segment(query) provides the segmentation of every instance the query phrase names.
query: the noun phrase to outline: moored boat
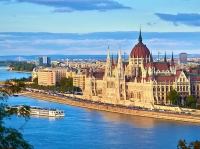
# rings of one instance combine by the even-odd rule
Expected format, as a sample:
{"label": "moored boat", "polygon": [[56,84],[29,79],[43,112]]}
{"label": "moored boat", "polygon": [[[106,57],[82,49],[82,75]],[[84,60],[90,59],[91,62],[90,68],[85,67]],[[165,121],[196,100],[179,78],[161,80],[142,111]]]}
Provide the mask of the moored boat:
{"label": "moored boat", "polygon": [[65,116],[65,112],[62,110],[46,108],[39,107],[33,106],[31,106],[30,109],[30,115],[37,115],[42,116],[57,117],[64,117]]}
{"label": "moored boat", "polygon": [[[51,117],[64,117],[65,115],[65,114],[64,110],[60,110],[56,109],[46,108],[34,106],[30,106],[30,115],[44,116]],[[19,105],[21,106],[10,106],[10,108],[16,109],[20,110],[21,107],[22,109],[23,105]]]}

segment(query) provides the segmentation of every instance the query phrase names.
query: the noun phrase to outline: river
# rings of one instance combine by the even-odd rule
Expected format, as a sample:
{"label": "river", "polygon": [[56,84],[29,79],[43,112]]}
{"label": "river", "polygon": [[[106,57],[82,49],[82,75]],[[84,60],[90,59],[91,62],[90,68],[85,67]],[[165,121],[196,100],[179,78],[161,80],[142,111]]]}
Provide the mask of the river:
{"label": "river", "polygon": [[[25,139],[29,141],[29,143],[33,145],[35,149],[91,149],[132,149],[130,148],[139,149],[176,149],[177,144],[179,139],[185,139],[189,142],[191,141],[200,140],[200,125],[191,123],[163,120],[158,119],[127,115],[93,110],[51,102],[43,101],[31,98],[19,96],[20,97],[10,97],[8,101],[8,105],[16,105],[23,104],[31,106],[36,106],[56,108],[65,111],[66,116],[63,118],[51,118],[31,116],[29,121],[25,125],[22,131],[21,131]],[[13,116],[11,120],[6,120],[6,125],[19,129],[18,128],[25,123],[22,117]],[[7,72],[1,69],[0,75],[10,73],[14,76],[19,77],[17,72]],[[25,78],[28,74],[24,74]]]}

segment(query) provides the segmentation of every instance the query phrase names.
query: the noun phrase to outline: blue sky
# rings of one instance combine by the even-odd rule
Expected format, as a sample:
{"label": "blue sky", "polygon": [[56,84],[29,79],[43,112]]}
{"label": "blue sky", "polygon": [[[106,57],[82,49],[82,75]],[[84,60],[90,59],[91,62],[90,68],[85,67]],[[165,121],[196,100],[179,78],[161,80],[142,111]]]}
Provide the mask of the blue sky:
{"label": "blue sky", "polygon": [[119,48],[127,53],[129,53],[136,43],[137,45],[138,32],[141,25],[143,39],[143,43],[146,44],[150,51],[156,54],[159,50],[162,53],[167,52],[171,53],[173,50],[176,55],[181,52],[194,53],[199,53],[200,49],[200,0],[138,0],[140,1],[132,0],[0,0],[0,55],[32,55],[39,54],[43,55],[52,54],[64,54],[68,55],[85,54],[106,54],[108,45],[110,47],[111,53],[116,53]]}

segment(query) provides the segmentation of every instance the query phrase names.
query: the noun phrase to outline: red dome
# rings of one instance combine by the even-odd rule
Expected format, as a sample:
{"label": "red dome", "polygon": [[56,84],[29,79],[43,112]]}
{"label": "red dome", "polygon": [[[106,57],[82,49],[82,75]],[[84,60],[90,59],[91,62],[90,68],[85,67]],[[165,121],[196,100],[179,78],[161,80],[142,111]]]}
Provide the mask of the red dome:
{"label": "red dome", "polygon": [[142,43],[141,29],[140,28],[140,32],[138,40],[138,44],[136,45],[135,46],[132,50],[130,54],[130,57],[133,58],[147,58],[145,57],[149,58],[150,54],[150,52],[148,48],[146,47],[147,46]]}
{"label": "red dome", "polygon": [[148,48],[146,47],[147,46],[142,43],[139,43],[136,45],[135,46],[132,50],[130,54],[130,57],[133,58],[147,58],[145,57],[149,58],[150,54],[150,52]]}

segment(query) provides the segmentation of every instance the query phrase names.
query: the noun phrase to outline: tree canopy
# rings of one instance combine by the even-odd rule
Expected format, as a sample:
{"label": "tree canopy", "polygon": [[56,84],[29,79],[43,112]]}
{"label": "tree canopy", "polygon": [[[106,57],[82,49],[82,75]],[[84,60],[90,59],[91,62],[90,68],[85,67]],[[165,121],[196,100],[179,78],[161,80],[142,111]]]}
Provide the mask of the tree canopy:
{"label": "tree canopy", "polygon": [[20,110],[11,108],[6,104],[6,102],[9,96],[13,95],[12,94],[20,92],[21,90],[24,86],[24,84],[20,82],[12,82],[7,81],[5,87],[0,89],[0,99],[2,102],[0,105],[0,148],[5,149],[11,148],[14,149],[32,149],[33,147],[25,140],[24,140],[23,136],[20,132],[23,126],[18,130],[13,128],[7,128],[4,120],[7,119],[11,120],[11,116],[15,114],[20,114],[20,116],[24,118],[26,124],[27,120],[28,122],[30,111],[30,107],[28,106],[23,106]]}
{"label": "tree canopy", "polygon": [[12,70],[21,71],[32,71],[34,69],[35,65],[36,64],[24,62],[20,62],[12,61],[9,67],[12,67],[14,69]]}
{"label": "tree canopy", "polygon": [[180,95],[176,90],[172,90],[167,94],[166,99],[171,101],[172,104],[179,104]]}
{"label": "tree canopy", "polygon": [[186,101],[186,106],[192,108],[196,108],[196,100],[193,95],[188,95],[190,96],[187,96],[186,100],[185,103]]}
{"label": "tree canopy", "polygon": [[177,149],[200,149],[200,142],[196,140],[197,141],[190,142],[188,146],[187,143],[185,140],[179,140],[177,147]]}

